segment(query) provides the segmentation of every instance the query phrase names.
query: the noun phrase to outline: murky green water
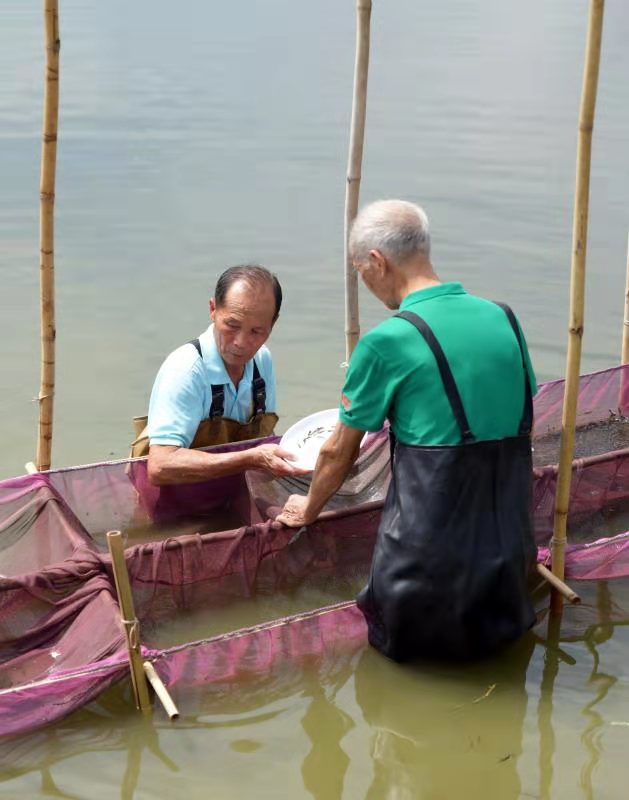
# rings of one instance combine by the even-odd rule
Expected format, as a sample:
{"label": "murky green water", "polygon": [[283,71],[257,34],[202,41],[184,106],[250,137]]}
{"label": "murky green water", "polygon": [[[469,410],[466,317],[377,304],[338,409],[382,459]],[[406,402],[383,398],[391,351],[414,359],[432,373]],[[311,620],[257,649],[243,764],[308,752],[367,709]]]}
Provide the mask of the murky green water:
{"label": "murky green water", "polygon": [[[224,265],[257,258],[279,272],[287,301],[271,341],[277,367],[282,425],[335,403],[342,375],[342,212],[353,58],[354,2],[235,1],[221,5],[193,0],[176,8],[143,0],[65,0],[61,5],[62,69],[57,205],[57,381],[54,462],[57,466],[124,455],[131,434],[130,417],[145,410],[150,386],[164,354],[200,332],[206,324],[206,296]],[[66,721],[0,748],[0,798],[363,798],[622,798],[626,792],[626,755],[629,744],[628,628],[608,623],[609,608],[629,606],[627,586],[593,587],[588,610],[565,612],[562,652],[530,640],[500,660],[465,668],[399,668],[367,650],[310,670],[284,674],[271,684],[190,698],[182,719],[173,726],[158,713],[147,723],[133,711],[127,689],[118,688]],[[363,198],[402,195],[424,203],[432,220],[436,268],[445,279],[461,279],[469,290],[511,303],[522,318],[539,378],[555,378],[563,371],[575,149],[587,5],[562,0],[521,4],[451,0],[375,2]],[[4,0],[0,36],[0,298],[0,433],[0,477],[19,473],[34,454],[36,410],[31,400],[39,392],[37,214],[42,71],[41,3]],[[584,371],[616,363],[620,350],[627,234],[629,19],[624,3],[607,3],[593,159]],[[353,593],[351,582],[233,609],[219,621],[202,610],[160,636],[179,641],[334,599]],[[363,293],[361,309],[365,329],[383,319],[383,310]],[[598,622],[586,632],[570,620],[577,613]],[[601,518],[601,534],[616,524]]]}
{"label": "murky green water", "polygon": [[[265,680],[175,694],[182,716],[170,724],[159,708],[147,719],[133,710],[129,690],[117,687],[70,718],[29,737],[0,745],[4,781],[0,785],[0,797],[127,798],[177,797],[350,798],[525,798],[623,798],[629,728],[629,675],[623,655],[629,646],[629,627],[608,623],[609,605],[629,607],[629,583],[579,585],[585,606],[565,611],[562,642],[546,623],[498,660],[461,667],[431,665],[399,667],[368,648],[328,655],[322,664],[283,669]],[[198,636],[200,617],[179,632]]]}

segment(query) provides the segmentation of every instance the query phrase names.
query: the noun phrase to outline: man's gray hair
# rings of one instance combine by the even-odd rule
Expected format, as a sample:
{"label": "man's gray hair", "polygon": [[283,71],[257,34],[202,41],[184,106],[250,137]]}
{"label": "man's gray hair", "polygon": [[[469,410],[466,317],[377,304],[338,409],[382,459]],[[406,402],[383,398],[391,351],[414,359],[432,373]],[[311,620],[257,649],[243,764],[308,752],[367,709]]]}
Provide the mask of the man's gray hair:
{"label": "man's gray hair", "polygon": [[371,250],[378,250],[394,264],[402,264],[410,259],[420,255],[429,258],[430,254],[430,238],[428,218],[421,207],[410,202],[399,200],[380,200],[365,206],[357,215],[351,228],[349,240],[349,254],[351,259],[360,262],[366,261]]}

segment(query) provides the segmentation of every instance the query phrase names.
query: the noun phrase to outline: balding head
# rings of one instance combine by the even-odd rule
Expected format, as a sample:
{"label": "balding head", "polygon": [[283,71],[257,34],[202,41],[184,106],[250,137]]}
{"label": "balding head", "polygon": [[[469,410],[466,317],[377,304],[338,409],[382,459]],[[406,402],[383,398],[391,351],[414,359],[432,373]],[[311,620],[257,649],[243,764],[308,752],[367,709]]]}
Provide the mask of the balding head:
{"label": "balding head", "polygon": [[428,260],[430,256],[430,237],[428,219],[422,208],[415,204],[400,200],[380,200],[366,206],[357,214],[351,229],[349,241],[349,253],[351,261],[362,262],[367,261],[370,251],[377,250],[395,265],[401,266],[410,261],[415,261],[419,258]]}

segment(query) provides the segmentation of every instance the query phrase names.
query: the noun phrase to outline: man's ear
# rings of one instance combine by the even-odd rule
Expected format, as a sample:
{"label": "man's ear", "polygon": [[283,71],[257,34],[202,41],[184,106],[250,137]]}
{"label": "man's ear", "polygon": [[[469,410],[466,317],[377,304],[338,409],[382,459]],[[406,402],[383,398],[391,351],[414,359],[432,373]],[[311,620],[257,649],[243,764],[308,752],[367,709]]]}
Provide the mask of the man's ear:
{"label": "man's ear", "polygon": [[382,253],[378,250],[370,250],[369,257],[372,266],[377,270],[377,274],[381,277],[384,275],[387,269],[387,263],[386,259]]}
{"label": "man's ear", "polygon": [[214,298],[212,297],[209,302],[210,318],[211,321],[214,321],[214,317],[216,309],[216,303]]}

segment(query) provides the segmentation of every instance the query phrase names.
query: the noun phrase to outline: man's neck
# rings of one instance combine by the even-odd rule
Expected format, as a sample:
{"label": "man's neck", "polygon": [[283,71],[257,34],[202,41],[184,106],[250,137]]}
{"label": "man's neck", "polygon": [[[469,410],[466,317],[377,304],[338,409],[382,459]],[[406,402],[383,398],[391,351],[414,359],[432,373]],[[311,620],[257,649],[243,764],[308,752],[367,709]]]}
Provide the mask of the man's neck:
{"label": "man's neck", "polygon": [[400,303],[411,293],[419,291],[440,285],[442,283],[432,269],[428,273],[412,274],[402,280],[399,285],[397,295]]}
{"label": "man's neck", "polygon": [[233,383],[235,388],[238,389],[238,386],[244,374],[244,367],[231,367],[226,364],[225,365],[226,370],[229,377]]}
{"label": "man's neck", "polygon": [[441,284],[441,282],[434,273],[433,276],[417,276],[408,280],[403,289],[404,293],[404,297],[411,293],[439,285]]}

